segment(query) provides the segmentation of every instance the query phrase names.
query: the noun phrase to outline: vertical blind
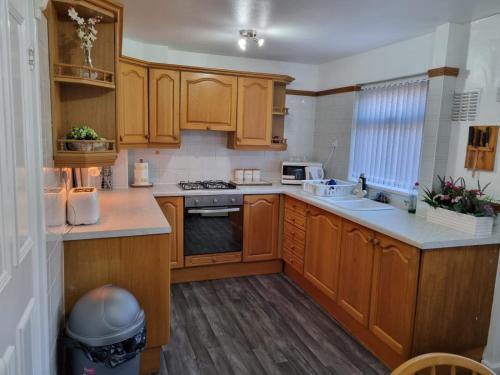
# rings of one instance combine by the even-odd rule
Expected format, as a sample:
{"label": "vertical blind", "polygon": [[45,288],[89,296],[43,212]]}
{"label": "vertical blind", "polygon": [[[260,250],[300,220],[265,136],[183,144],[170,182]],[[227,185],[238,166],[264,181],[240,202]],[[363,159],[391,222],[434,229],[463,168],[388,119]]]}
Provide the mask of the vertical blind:
{"label": "vertical blind", "polygon": [[409,190],[418,179],[423,130],[428,84],[426,75],[408,79],[363,86],[358,96],[357,105],[350,160],[349,177],[356,180],[361,173],[365,174],[368,183],[404,190]]}

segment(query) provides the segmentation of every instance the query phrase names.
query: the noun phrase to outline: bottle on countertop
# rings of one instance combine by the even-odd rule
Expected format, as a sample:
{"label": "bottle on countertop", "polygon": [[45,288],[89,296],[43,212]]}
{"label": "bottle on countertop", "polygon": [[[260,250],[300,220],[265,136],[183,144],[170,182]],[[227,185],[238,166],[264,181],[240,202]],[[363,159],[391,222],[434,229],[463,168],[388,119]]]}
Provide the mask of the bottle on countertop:
{"label": "bottle on countertop", "polygon": [[366,191],[367,189],[366,178],[364,173],[361,173],[359,177],[358,183],[359,181],[361,184],[361,186],[362,190]]}
{"label": "bottle on countertop", "polygon": [[418,196],[419,190],[419,182],[415,182],[414,186],[412,188],[409,193],[408,210],[409,213],[414,214],[416,213],[416,209]]}

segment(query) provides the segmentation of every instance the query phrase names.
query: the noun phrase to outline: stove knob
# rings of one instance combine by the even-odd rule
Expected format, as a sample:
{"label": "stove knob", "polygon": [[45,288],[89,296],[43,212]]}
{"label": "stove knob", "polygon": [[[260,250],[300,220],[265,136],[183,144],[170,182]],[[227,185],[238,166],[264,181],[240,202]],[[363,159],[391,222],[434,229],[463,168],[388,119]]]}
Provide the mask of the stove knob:
{"label": "stove knob", "polygon": [[195,199],[194,202],[195,205],[198,205],[200,203],[199,199]]}
{"label": "stove knob", "polygon": [[235,203],[236,201],[236,199],[234,198],[232,198],[230,199],[231,203]]}
{"label": "stove knob", "polygon": [[218,201],[215,197],[213,200],[214,205],[215,204],[219,202]]}

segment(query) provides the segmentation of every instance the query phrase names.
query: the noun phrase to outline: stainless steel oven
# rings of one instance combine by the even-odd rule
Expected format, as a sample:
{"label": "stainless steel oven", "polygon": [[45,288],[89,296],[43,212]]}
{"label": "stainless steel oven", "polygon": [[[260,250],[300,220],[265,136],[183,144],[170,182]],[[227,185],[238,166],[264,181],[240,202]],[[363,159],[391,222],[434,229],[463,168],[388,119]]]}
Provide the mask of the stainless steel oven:
{"label": "stainless steel oven", "polygon": [[184,204],[184,256],[242,251],[243,237],[243,196],[238,194],[207,195],[186,196]]}

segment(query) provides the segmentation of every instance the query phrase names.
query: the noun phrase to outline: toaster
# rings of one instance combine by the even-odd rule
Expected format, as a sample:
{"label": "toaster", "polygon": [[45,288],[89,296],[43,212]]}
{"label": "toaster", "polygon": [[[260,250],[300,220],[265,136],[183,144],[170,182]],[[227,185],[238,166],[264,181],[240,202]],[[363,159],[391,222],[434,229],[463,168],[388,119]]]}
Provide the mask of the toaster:
{"label": "toaster", "polygon": [[68,192],[67,207],[67,217],[68,223],[72,225],[95,224],[99,220],[100,212],[98,190],[94,187],[81,187],[77,188],[73,188]]}

